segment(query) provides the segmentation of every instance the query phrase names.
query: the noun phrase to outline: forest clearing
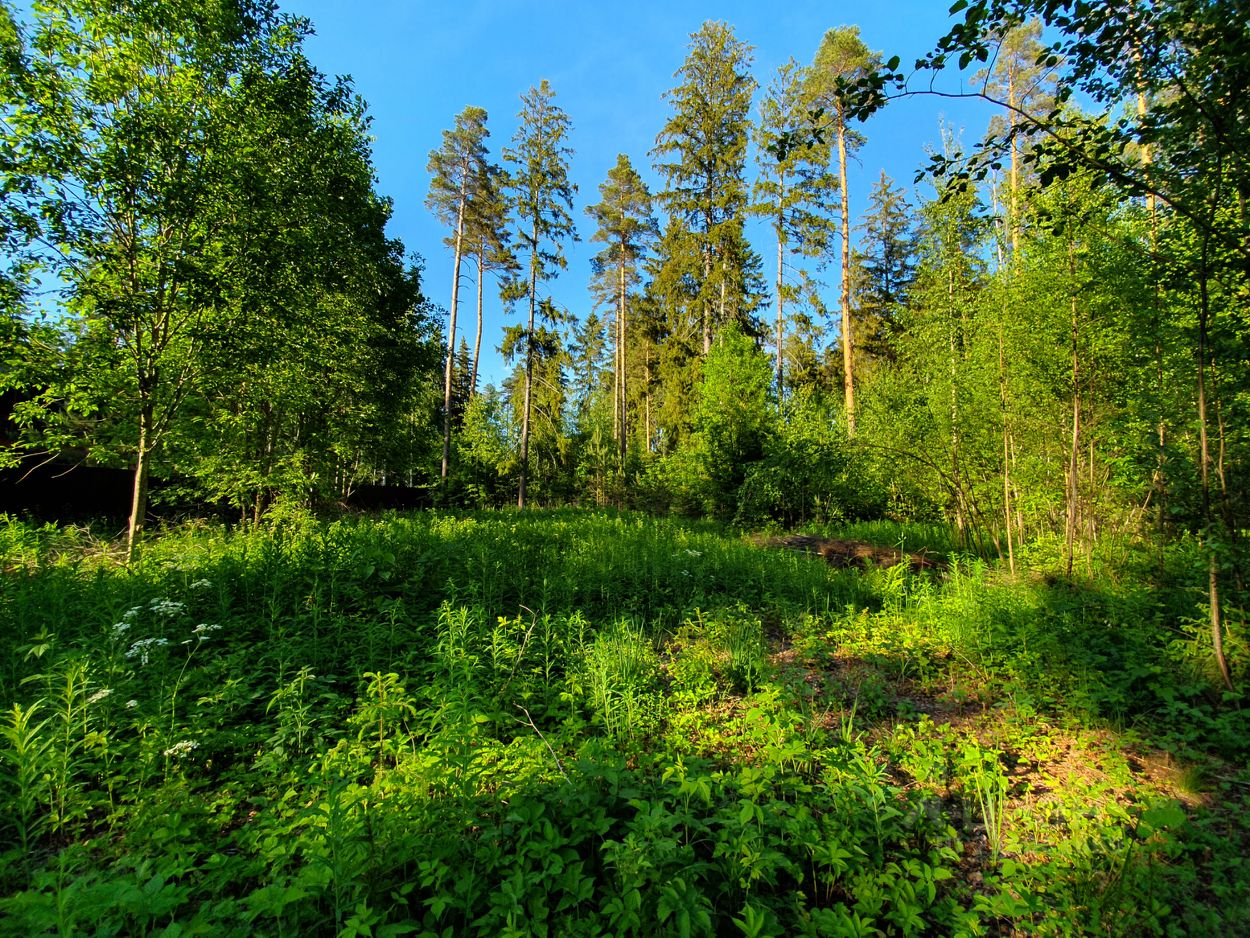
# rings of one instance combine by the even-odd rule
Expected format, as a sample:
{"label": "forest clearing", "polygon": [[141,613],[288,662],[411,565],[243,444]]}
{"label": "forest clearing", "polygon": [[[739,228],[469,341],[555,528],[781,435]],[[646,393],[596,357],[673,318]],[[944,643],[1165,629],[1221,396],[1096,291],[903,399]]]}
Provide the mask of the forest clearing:
{"label": "forest clearing", "polygon": [[671,1],[634,4],[271,0],[0,0],[0,935],[325,936],[1236,936],[1250,935],[1250,3],[1246,0],[890,0],[857,8],[861,23],[836,25],[824,5],[725,1],[718,21]]}
{"label": "forest clearing", "polygon": [[1214,692],[1202,612],[1202,561],[1191,543],[1159,555],[1123,544],[1068,581],[1057,544],[1038,545],[1016,574],[955,551],[942,528],[863,523],[836,534],[928,549],[945,560],[941,571],[900,566],[835,569],[810,554],[758,545],[715,525],[627,515],[563,511],[315,520],[297,515],[261,531],[198,524],[168,531],[129,569],[115,563],[125,548],[76,529],[8,522],[0,530],[3,622],[4,773],[2,930],[7,934],[686,935],[899,935],[1236,934],[1250,917],[1250,779],[1246,712]]}

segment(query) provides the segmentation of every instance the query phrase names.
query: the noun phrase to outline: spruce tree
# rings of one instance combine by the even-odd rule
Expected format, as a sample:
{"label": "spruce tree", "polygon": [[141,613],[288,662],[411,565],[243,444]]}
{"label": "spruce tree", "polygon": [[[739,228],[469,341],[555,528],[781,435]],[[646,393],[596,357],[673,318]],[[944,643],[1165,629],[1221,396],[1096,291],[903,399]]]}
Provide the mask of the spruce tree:
{"label": "spruce tree", "polygon": [[869,210],[859,227],[862,235],[856,257],[856,270],[853,275],[854,292],[853,301],[857,313],[855,342],[860,356],[870,360],[893,360],[895,356],[894,341],[898,328],[897,313],[906,305],[910,288],[915,278],[918,247],[910,207],[903,192],[894,186],[883,170],[869,198]]}
{"label": "spruce tree", "polygon": [[751,294],[752,278],[742,268],[743,257],[742,218],[748,203],[745,169],[750,130],[750,107],[756,84],[750,73],[752,49],[736,38],[730,25],[708,20],[692,37],[687,58],[675,75],[682,83],[665,95],[675,109],[658,136],[652,155],[666,186],[658,197],[672,218],[680,219],[697,241],[702,261],[697,300],[703,355],[709,351],[715,330],[734,314],[734,318],[747,318],[759,298]]}

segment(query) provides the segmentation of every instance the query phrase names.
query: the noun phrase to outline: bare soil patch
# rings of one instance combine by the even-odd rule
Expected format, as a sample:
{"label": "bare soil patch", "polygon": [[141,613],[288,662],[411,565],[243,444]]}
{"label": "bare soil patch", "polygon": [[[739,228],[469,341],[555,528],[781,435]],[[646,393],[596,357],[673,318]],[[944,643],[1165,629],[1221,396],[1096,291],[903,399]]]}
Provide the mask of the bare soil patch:
{"label": "bare soil patch", "polygon": [[894,566],[901,563],[907,563],[913,571],[943,569],[946,565],[944,561],[923,552],[908,552],[897,549],[854,540],[822,538],[810,535],[787,535],[765,539],[761,546],[776,547],[818,554],[831,566],[840,569],[856,567],[861,568],[869,566]]}

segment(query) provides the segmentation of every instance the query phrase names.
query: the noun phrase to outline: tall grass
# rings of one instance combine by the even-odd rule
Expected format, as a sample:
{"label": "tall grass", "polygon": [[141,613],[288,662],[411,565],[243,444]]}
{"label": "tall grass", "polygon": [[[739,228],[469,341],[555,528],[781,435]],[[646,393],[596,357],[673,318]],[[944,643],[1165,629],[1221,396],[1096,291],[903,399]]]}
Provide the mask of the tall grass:
{"label": "tall grass", "polygon": [[[430,933],[504,934],[540,922],[552,933],[631,933],[690,925],[813,933],[860,927],[892,934],[976,930],[1000,919],[1030,929],[1033,911],[984,906],[952,873],[957,820],[930,805],[923,786],[940,784],[979,817],[990,848],[987,876],[1008,852],[1007,782],[994,752],[953,738],[924,739],[891,728],[909,719],[907,697],[937,697],[1102,727],[1145,727],[1175,750],[1245,754],[1245,719],[1211,694],[1193,621],[1202,614],[1181,557],[1164,591],[1140,576],[1056,582],[1030,570],[1013,579],[981,559],[956,557],[944,572],[830,570],[815,556],[760,548],[717,527],[629,514],[561,512],[422,514],[322,521],[292,513],[270,528],[187,527],[166,532],[129,569],[92,532],[0,521],[0,932],[140,932],[168,926],[209,933],[381,933],[388,924]],[[841,528],[841,535],[912,549],[951,550],[942,530],[878,525]]]}

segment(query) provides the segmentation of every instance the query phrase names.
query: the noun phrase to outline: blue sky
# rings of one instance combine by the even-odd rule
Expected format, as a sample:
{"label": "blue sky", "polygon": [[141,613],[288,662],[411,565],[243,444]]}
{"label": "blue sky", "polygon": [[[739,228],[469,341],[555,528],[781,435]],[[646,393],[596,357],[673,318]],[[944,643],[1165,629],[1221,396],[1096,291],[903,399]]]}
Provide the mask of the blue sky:
{"label": "blue sky", "polygon": [[[755,51],[755,76],[763,87],[787,58],[810,63],[825,29],[856,23],[870,48],[911,61],[928,50],[949,25],[946,0],[914,0],[858,4],[749,2],[707,3],[644,0],[628,3],[461,0],[457,3],[416,0],[281,0],[283,12],[309,17],[316,31],[307,47],[314,64],[326,73],[351,75],[373,118],[374,152],[380,191],[395,201],[390,233],[425,259],[425,289],[431,300],[445,307],[450,299],[451,253],[443,243],[444,232],[423,204],[428,186],[426,159],[458,112],[471,103],[488,110],[492,154],[496,161],[515,130],[520,94],[546,77],[573,124],[571,175],[579,189],[574,213],[583,242],[570,248],[568,270],[549,287],[556,302],[580,317],[591,309],[588,290],[591,224],[583,209],[599,200],[598,187],[620,152],[627,153],[654,190],[660,188],[647,155],[670,110],[662,95],[674,86],[692,34],[707,19],[725,20]],[[908,189],[927,148],[938,145],[942,120],[971,143],[984,129],[990,113],[977,104],[921,98],[895,103],[863,127],[867,140],[851,173],[851,210],[856,219],[865,207],[868,190],[882,169]],[[484,356],[484,380],[498,382],[506,369],[496,350],[505,321],[492,287],[488,289]],[[768,258],[774,256],[767,230],[749,229],[755,249]]]}

